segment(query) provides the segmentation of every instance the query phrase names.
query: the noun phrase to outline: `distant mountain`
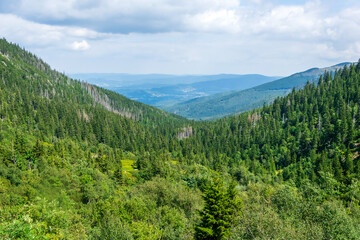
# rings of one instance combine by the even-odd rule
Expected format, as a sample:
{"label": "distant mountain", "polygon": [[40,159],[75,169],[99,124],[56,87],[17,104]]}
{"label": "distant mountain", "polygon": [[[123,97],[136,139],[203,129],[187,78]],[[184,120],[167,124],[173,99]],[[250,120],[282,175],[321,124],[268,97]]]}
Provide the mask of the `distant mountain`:
{"label": "distant mountain", "polygon": [[188,100],[223,92],[227,92],[233,90],[242,90],[263,84],[281,78],[279,77],[270,77],[256,74],[242,75],[230,74],[208,75],[187,75],[181,76],[156,74],[142,75],[120,74],[73,74],[71,76],[114,91],[123,95],[131,99],[162,108],[167,108],[177,103]]}
{"label": "distant mountain", "polygon": [[207,80],[205,77],[205,79],[200,76],[185,75],[183,76],[163,74],[137,74],[115,73],[75,73],[69,75],[75,79],[79,79],[99,86],[112,88],[127,87],[131,86],[138,89],[140,85],[144,88],[149,88],[160,87],[165,85],[174,84],[179,84],[190,83]]}
{"label": "distant mountain", "polygon": [[345,66],[350,64],[349,62],[345,62],[330,67],[322,68],[313,68],[303,72],[297,73],[287,77],[270,82],[248,89],[240,91],[232,91],[224,93],[215,94],[210,96],[201,97],[182,102],[168,107],[164,107],[165,110],[172,112],[190,119],[203,120],[209,120],[231,115],[263,106],[264,102],[269,103],[279,96],[283,96],[290,92],[294,88],[302,88],[308,81],[311,82],[317,81],[320,76],[326,72],[332,72]]}

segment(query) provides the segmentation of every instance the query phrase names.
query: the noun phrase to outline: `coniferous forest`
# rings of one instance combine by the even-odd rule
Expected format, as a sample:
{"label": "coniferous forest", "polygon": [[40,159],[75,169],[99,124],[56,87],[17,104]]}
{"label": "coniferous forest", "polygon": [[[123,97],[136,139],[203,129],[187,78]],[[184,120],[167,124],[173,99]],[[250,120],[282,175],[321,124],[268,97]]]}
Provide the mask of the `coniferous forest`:
{"label": "coniferous forest", "polygon": [[360,239],[360,109],[360,62],[332,73],[325,73],[316,83],[309,83],[302,89],[296,90],[259,109],[214,121],[204,122],[192,121],[126,98],[108,90],[72,79],[54,70],[38,57],[16,45],[0,39],[0,239]]}

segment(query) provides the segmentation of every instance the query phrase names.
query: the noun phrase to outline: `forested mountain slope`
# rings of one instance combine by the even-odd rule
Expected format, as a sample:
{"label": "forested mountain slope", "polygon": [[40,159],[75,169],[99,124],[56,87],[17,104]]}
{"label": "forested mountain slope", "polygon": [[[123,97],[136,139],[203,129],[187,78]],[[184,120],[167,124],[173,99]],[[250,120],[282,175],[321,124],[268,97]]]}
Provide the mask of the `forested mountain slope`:
{"label": "forested mountain slope", "polygon": [[[103,233],[90,226],[98,225],[97,209],[99,203],[113,195],[117,185],[123,182],[122,160],[133,163],[139,154],[153,152],[165,159],[170,158],[166,155],[174,145],[178,146],[178,135],[190,122],[183,118],[126,98],[113,92],[91,85],[73,80],[64,75],[53,70],[39,58],[2,38],[0,42],[0,204],[0,236],[5,239],[22,238],[41,238],[52,239],[56,238],[79,239],[90,236],[94,237]],[[127,174],[124,181],[132,181],[133,175]],[[96,211],[96,215],[92,215],[91,209]],[[88,220],[82,221],[82,216]]]}
{"label": "forested mountain slope", "polygon": [[279,96],[284,96],[290,92],[292,88],[302,88],[308,81],[311,82],[317,81],[320,76],[326,72],[333,72],[351,63],[342,63],[340,64],[325,68],[316,68],[310,69],[304,72],[294,74],[288,77],[283,78],[248,89],[239,91],[226,92],[197,98],[179,103],[175,105],[163,108],[169,111],[191,119],[204,120],[209,120],[231,115],[261,107],[264,103],[269,103]]}
{"label": "forested mountain slope", "polygon": [[[6,67],[8,72],[15,72],[23,78],[28,78],[29,81],[24,81],[24,84],[30,84],[34,89],[35,93],[50,99],[58,97],[56,100],[68,99],[78,104],[93,104],[97,103],[110,110],[132,119],[140,121],[144,119],[166,121],[171,118],[171,122],[176,122],[176,119],[185,120],[181,117],[167,113],[158,109],[129,99],[113,92],[83,82],[75,81],[68,77],[50,68],[50,66],[32,54],[19,48],[17,45],[9,44],[4,39],[0,39],[0,51],[3,63],[2,67]],[[57,88],[62,89],[61,93],[56,92]],[[17,86],[26,89],[27,85],[23,86]],[[10,86],[8,86],[10,91]]]}
{"label": "forested mountain slope", "polygon": [[[180,127],[187,121],[183,118],[144,104],[130,100],[116,93],[82,82],[75,81],[62,74],[50,69],[48,65],[30,53],[22,50],[17,46],[9,44],[4,40],[0,41],[1,74],[1,99],[2,103],[0,114],[4,124],[12,124],[13,129],[19,126],[26,126],[26,131],[33,133],[60,138],[64,136],[74,137],[78,139],[88,139],[89,137],[97,142],[102,142],[114,146],[121,146],[125,149],[136,147],[123,141],[130,138],[130,142],[145,141],[145,136],[151,142],[152,135],[171,127]],[[144,134],[129,134],[129,132],[136,133],[140,131]],[[154,130],[161,125],[161,129]]]}
{"label": "forested mountain slope", "polygon": [[[211,122],[192,122],[145,105],[131,101],[114,93],[72,80],[52,70],[38,58],[14,45],[1,40],[0,69],[0,236],[5,239],[211,239],[218,230],[206,223],[204,215],[212,191],[222,196],[213,202],[227,213],[225,218],[214,210],[206,213],[225,226],[216,239],[270,239],[322,239],[359,239],[360,202],[360,161],[358,156],[360,131],[360,63],[321,77],[318,84],[309,83],[301,90],[294,90],[286,97],[278,98],[271,104],[260,109]],[[229,202],[224,196],[230,195],[238,200]]]}

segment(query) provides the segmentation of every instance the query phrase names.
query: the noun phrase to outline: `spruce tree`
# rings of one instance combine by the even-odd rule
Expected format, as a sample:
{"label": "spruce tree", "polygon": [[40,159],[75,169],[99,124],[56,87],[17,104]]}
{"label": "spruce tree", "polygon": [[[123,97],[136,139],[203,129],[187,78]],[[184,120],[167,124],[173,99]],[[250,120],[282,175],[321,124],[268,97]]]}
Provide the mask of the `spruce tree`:
{"label": "spruce tree", "polygon": [[225,188],[222,180],[217,173],[213,179],[213,183],[208,186],[205,191],[205,195],[203,196],[205,203],[204,209],[201,212],[201,222],[196,228],[195,239],[200,240],[216,240],[225,239],[229,234],[230,227],[234,212],[234,207],[236,204],[236,195],[234,189],[235,184],[231,184],[228,189]]}

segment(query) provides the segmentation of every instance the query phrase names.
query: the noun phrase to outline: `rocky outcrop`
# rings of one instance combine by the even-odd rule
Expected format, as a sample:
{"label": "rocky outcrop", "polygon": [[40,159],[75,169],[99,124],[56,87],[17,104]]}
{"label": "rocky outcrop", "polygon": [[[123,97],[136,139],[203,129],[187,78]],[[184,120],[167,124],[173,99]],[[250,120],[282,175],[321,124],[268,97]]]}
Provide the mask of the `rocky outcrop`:
{"label": "rocky outcrop", "polygon": [[182,128],[180,132],[178,132],[177,137],[178,139],[182,140],[182,139],[191,137],[193,134],[193,128],[190,126]]}

